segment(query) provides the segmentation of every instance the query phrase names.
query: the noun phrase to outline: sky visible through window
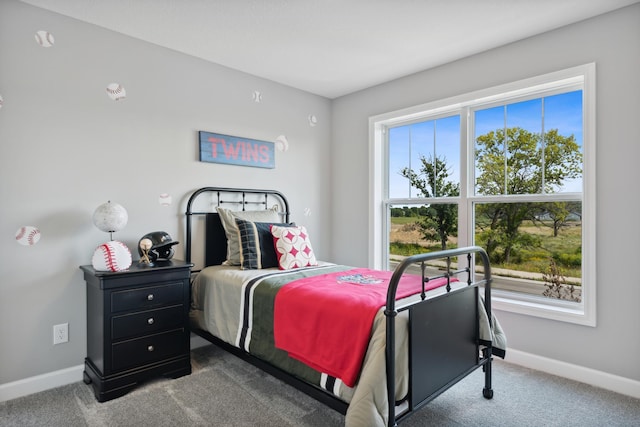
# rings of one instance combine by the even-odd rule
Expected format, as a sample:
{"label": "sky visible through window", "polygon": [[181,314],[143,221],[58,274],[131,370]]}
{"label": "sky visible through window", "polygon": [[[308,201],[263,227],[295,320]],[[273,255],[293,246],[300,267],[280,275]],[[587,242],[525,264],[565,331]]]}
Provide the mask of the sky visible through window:
{"label": "sky visible through window", "polygon": [[[389,198],[411,198],[422,197],[418,190],[410,186],[409,181],[401,175],[401,170],[407,167],[419,172],[421,165],[420,157],[431,159],[435,157],[445,159],[449,169],[449,180],[458,184],[460,177],[460,115],[455,115],[389,129]],[[508,128],[519,127],[531,132],[541,134],[544,125],[544,133],[557,128],[560,134],[567,137],[573,135],[581,150],[583,146],[583,130],[582,91],[578,90],[561,94],[544,97],[544,121],[543,117],[543,99],[541,98],[506,105],[506,124]],[[498,106],[490,108],[475,110],[475,139],[479,136],[505,127],[505,106]],[[561,192],[582,192],[582,178],[565,181]]]}

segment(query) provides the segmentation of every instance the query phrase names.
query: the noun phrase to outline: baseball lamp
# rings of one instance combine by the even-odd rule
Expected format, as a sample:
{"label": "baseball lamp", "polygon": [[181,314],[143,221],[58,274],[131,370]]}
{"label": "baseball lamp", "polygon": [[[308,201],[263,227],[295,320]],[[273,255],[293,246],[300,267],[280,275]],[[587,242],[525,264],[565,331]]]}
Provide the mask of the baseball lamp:
{"label": "baseball lamp", "polygon": [[119,231],[125,227],[128,221],[128,213],[122,205],[109,201],[97,207],[93,214],[93,222],[96,227],[102,231],[110,233],[110,240],[113,240],[112,233]]}
{"label": "baseball lamp", "polygon": [[114,271],[113,272],[126,270],[131,266],[132,262],[131,254],[128,248],[124,243],[113,240],[113,233],[121,230],[126,226],[128,219],[127,211],[120,204],[108,202],[97,207],[93,215],[93,222],[96,227],[102,231],[110,233],[110,241],[99,245],[94,252],[92,259],[92,264],[95,270],[102,271]]}

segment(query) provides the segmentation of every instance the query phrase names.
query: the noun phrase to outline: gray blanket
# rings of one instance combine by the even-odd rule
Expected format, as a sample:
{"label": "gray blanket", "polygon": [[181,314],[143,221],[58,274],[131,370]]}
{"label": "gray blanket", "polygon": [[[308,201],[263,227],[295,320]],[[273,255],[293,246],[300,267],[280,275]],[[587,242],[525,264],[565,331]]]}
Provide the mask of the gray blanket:
{"label": "gray blanket", "polygon": [[[207,331],[226,342],[249,351],[252,338],[252,325],[246,322],[247,316],[246,310],[252,310],[252,287],[268,277],[275,275],[295,275],[301,272],[281,271],[276,269],[254,270],[241,270],[237,267],[225,266],[216,266],[203,269],[194,280],[192,286],[192,305],[190,315],[194,326]],[[349,404],[345,424],[349,426],[383,426],[387,424],[388,409],[385,368],[386,322],[383,308],[375,316],[371,339],[365,357],[361,374],[356,386],[352,388],[346,386],[338,379],[329,381],[327,375],[312,370],[293,360],[291,369],[299,376],[335,395]],[[396,400],[405,397],[408,389],[407,322],[407,313],[404,312],[396,318]],[[480,339],[492,343],[498,355],[506,349],[506,338],[496,318],[492,316],[491,327],[483,305],[480,311]],[[320,267],[307,269],[306,274],[320,274],[344,267],[323,263]],[[276,351],[265,355],[276,355],[275,363],[286,369],[289,362]],[[433,295],[443,293],[443,289],[431,291]]]}

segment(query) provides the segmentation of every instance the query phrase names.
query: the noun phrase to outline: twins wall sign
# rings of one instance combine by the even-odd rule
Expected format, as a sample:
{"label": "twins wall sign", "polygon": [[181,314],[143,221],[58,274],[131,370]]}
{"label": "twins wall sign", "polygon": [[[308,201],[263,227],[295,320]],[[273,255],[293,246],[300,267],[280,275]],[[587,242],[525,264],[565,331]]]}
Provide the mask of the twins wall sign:
{"label": "twins wall sign", "polygon": [[203,131],[199,131],[200,151],[200,161],[205,162],[218,163],[266,168],[275,168],[274,142],[262,141],[246,138],[213,133]]}

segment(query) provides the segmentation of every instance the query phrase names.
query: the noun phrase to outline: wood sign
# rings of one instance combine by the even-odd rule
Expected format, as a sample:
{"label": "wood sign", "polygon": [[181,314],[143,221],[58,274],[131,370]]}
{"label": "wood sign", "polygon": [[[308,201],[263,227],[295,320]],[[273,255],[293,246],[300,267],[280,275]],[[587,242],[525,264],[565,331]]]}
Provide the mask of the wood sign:
{"label": "wood sign", "polygon": [[217,163],[266,168],[275,168],[275,151],[273,142],[263,141],[202,131],[199,131],[200,151],[200,161],[204,162]]}

